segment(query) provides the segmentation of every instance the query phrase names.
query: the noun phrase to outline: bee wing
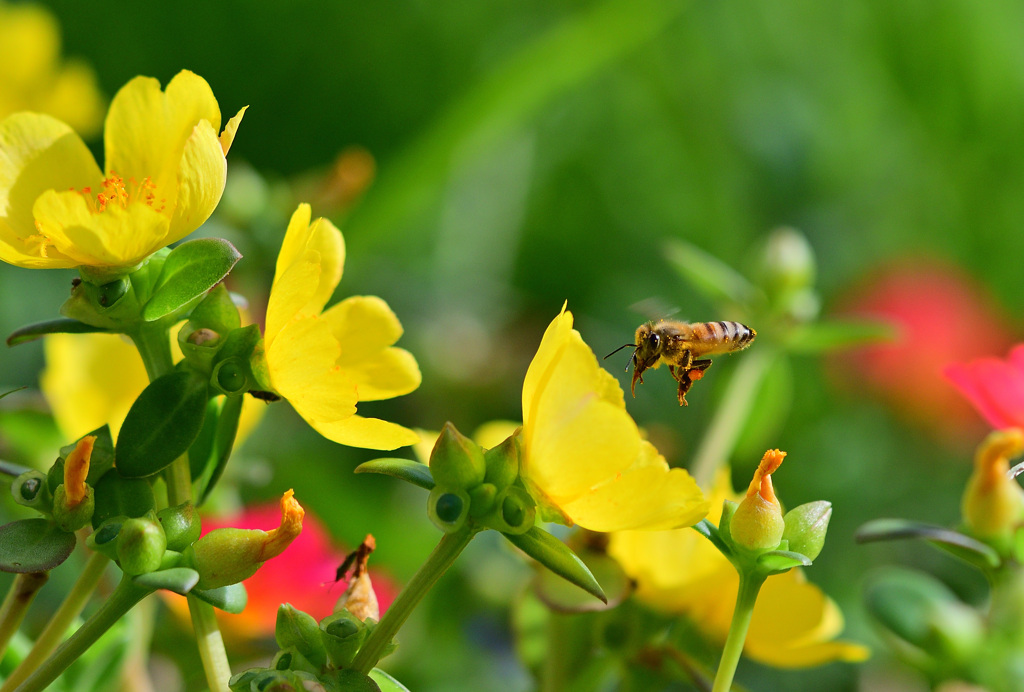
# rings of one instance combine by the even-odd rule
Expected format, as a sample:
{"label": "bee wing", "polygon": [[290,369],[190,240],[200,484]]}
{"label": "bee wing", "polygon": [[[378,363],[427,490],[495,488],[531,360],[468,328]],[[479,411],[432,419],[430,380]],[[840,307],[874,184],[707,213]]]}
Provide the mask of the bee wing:
{"label": "bee wing", "polygon": [[678,306],[671,306],[666,301],[659,297],[652,296],[636,302],[629,306],[630,310],[642,316],[647,320],[656,321],[676,316],[682,309]]}

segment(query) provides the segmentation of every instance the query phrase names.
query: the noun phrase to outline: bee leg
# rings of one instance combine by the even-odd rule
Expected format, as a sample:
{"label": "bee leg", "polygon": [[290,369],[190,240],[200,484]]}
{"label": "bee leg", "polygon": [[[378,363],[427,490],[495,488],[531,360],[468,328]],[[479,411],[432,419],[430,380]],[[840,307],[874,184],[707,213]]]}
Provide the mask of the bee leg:
{"label": "bee leg", "polygon": [[704,375],[704,371],[712,365],[711,359],[700,359],[698,360],[692,360],[688,368],[684,369],[680,366],[678,379],[679,385],[677,394],[680,406],[688,406],[685,396],[692,386],[693,383],[701,379]]}
{"label": "bee leg", "polygon": [[679,383],[677,395],[680,406],[687,406],[688,404],[685,398],[686,393],[687,393],[692,385],[693,381],[690,376],[690,372],[684,372],[678,380]]}

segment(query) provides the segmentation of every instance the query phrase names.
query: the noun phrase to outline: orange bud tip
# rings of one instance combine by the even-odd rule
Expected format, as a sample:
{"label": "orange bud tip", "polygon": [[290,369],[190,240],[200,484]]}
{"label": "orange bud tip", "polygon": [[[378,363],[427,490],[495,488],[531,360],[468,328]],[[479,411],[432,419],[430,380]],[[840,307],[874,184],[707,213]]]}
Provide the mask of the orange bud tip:
{"label": "orange bud tip", "polygon": [[1014,457],[1024,452],[1024,431],[1019,428],[1008,428],[991,432],[977,449],[975,457],[975,470],[983,487],[991,487],[1001,482],[1009,469],[1009,460]]}
{"label": "orange bud tip", "polygon": [[281,507],[282,515],[280,527],[267,532],[267,539],[262,548],[260,555],[261,562],[281,554],[301,532],[304,515],[304,510],[294,498],[294,491],[290,489],[283,494],[281,501]]}
{"label": "orange bud tip", "polygon": [[776,449],[766,451],[755,472],[747,491],[747,496],[750,497],[758,493],[765,499],[771,502],[777,502],[770,477],[781,465],[787,453]]}
{"label": "orange bud tip", "polygon": [[96,440],[96,436],[86,436],[77,442],[75,449],[67,456],[64,467],[64,483],[67,495],[68,506],[73,508],[82,502],[86,495],[86,486],[85,481],[89,471],[92,451]]}

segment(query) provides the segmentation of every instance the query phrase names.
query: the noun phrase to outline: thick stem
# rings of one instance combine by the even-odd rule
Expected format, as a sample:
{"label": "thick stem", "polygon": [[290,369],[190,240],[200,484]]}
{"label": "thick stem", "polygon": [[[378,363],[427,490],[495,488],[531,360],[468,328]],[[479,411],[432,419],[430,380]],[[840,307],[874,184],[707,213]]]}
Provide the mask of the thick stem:
{"label": "thick stem", "polygon": [[29,572],[18,574],[15,578],[5,599],[0,609],[0,658],[2,658],[10,640],[19,627],[28,609],[38,592],[48,580],[49,572]]}
{"label": "thick stem", "polygon": [[[152,590],[135,585],[130,577],[124,577],[112,594],[103,604],[45,663],[29,676],[17,688],[17,692],[36,692],[44,689],[101,637],[104,633]],[[5,692],[13,679],[13,675],[4,686]]]}
{"label": "thick stem", "polygon": [[758,593],[764,581],[764,576],[741,574],[736,604],[730,626],[729,632],[716,675],[712,692],[729,692],[742,652]]}
{"label": "thick stem", "polygon": [[[42,664],[58,645],[75,619],[80,615],[98,583],[110,559],[99,553],[93,553],[87,562],[81,574],[62,604],[54,614],[24,659],[0,688],[0,692],[10,692]],[[65,666],[70,664],[69,660]]]}
{"label": "thick stem", "polygon": [[385,649],[408,617],[424,596],[467,546],[476,533],[477,529],[468,525],[455,532],[445,534],[434,550],[389,608],[361,648],[352,663],[352,668],[367,675],[376,665]]}
{"label": "thick stem", "polygon": [[228,682],[231,676],[230,666],[226,654],[221,634],[216,621],[214,610],[212,606],[190,595],[188,601],[192,622],[208,685],[211,692],[228,692]]}
{"label": "thick stem", "polygon": [[568,635],[568,615],[551,610],[548,615],[547,636],[548,642],[547,653],[542,674],[540,692],[558,692],[567,686],[569,671],[569,659],[563,653],[564,644]]}
{"label": "thick stem", "polygon": [[775,357],[775,349],[764,348],[745,355],[736,370],[694,457],[691,467],[691,471],[700,488],[710,489],[719,466],[727,462],[753,407],[755,396]]}

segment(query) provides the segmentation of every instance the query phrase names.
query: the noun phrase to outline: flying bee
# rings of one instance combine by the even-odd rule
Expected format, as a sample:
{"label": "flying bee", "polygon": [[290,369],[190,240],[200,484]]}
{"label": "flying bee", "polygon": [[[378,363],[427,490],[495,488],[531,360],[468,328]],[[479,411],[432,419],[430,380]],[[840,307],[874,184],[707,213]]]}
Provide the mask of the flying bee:
{"label": "flying bee", "polygon": [[728,321],[693,323],[670,320],[644,323],[637,329],[633,343],[626,344],[612,352],[608,357],[625,347],[633,347],[631,392],[635,398],[635,386],[637,382],[643,383],[642,374],[649,368],[658,368],[663,363],[667,364],[670,372],[678,384],[678,401],[681,406],[687,405],[685,396],[694,382],[702,378],[704,373],[713,363],[707,356],[730,353],[747,348],[757,335],[755,330],[738,322]]}

